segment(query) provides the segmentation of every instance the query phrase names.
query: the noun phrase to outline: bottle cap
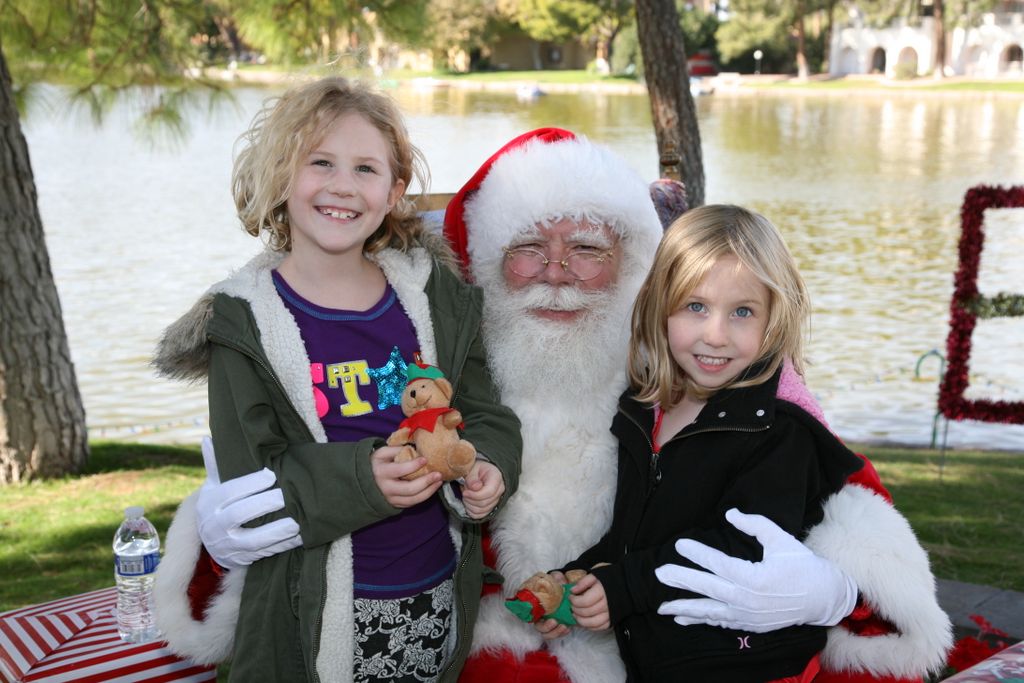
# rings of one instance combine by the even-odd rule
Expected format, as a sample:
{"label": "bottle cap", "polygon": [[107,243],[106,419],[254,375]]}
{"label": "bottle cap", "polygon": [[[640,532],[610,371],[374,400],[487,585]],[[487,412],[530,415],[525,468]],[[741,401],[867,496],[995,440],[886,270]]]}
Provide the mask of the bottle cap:
{"label": "bottle cap", "polygon": [[131,506],[124,509],[125,519],[137,519],[143,517],[144,513],[144,508],[141,506]]}

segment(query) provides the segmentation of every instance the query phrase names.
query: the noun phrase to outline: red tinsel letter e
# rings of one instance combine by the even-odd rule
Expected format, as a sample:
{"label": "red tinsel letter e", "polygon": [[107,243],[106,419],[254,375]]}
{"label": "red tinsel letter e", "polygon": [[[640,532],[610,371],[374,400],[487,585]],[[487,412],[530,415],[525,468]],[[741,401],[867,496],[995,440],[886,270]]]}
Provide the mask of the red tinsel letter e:
{"label": "red tinsel letter e", "polygon": [[978,292],[977,281],[980,258],[984,243],[983,219],[985,210],[991,208],[1024,208],[1024,186],[1007,187],[975,186],[966,193],[961,212],[962,231],[959,246],[959,263],[950,310],[950,330],[947,342],[947,365],[939,396],[939,410],[949,419],[1024,424],[1024,402],[1013,402],[982,400],[969,400],[963,397],[968,385],[969,362],[972,344],[972,335],[978,318],[1017,317],[1024,315],[1024,294],[1011,294],[1001,293],[993,297],[985,297]]}

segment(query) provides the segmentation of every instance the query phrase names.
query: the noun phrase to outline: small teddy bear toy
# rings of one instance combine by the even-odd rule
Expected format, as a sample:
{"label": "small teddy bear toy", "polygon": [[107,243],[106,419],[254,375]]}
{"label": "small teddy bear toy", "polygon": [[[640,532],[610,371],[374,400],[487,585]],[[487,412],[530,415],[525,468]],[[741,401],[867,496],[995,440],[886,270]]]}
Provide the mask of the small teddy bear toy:
{"label": "small teddy bear toy", "polygon": [[569,588],[586,574],[584,569],[569,570],[565,575],[569,583],[563,584],[550,574],[542,572],[533,575],[522,584],[514,597],[505,601],[505,607],[524,622],[533,623],[548,618],[554,619],[559,623],[572,626],[576,624],[569,601]]}
{"label": "small teddy bear toy", "polygon": [[394,462],[405,462],[420,456],[427,457],[427,465],[402,478],[412,480],[434,471],[440,472],[444,481],[451,481],[467,475],[475,462],[476,450],[470,442],[461,439],[456,432],[456,427],[461,427],[462,417],[458,410],[449,407],[453,391],[451,384],[438,367],[415,362],[407,367],[408,382],[401,398],[401,408],[406,417],[387,440],[387,446],[404,446]]}

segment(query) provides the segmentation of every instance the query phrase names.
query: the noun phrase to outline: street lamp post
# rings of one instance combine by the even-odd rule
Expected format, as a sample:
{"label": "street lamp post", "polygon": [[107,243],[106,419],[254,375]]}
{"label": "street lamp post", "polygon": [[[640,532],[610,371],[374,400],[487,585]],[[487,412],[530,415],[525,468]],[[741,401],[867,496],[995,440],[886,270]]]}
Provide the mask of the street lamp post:
{"label": "street lamp post", "polygon": [[761,60],[763,56],[762,50],[756,49],[753,54],[755,61],[755,74],[760,74],[760,70]]}

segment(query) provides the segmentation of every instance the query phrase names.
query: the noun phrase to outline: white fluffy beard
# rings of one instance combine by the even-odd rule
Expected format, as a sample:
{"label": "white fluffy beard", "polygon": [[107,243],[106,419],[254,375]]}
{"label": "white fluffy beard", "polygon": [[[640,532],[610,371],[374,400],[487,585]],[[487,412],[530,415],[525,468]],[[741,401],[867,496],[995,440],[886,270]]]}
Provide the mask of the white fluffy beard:
{"label": "white fluffy beard", "polygon": [[[624,374],[631,301],[622,296],[620,287],[597,291],[584,291],[577,288],[535,284],[519,290],[508,289],[499,273],[497,277],[480,284],[484,291],[484,332],[490,367],[504,400],[518,402],[528,397],[557,405],[573,405],[596,389],[602,394],[610,384],[621,385],[620,379]],[[540,308],[554,310],[586,310],[576,321],[555,321],[539,318],[530,312]]]}
{"label": "white fluffy beard", "polygon": [[[598,540],[610,521],[617,465],[616,441],[609,431],[619,397],[626,384],[624,368],[628,337],[628,305],[618,289],[590,292],[541,284],[510,291],[502,281],[484,287],[484,329],[491,368],[503,402],[522,420],[523,452],[518,491],[492,523],[493,539],[498,550],[498,570],[506,577],[506,588],[513,589],[534,572],[561,566]],[[545,320],[529,313],[537,308],[587,311],[573,322]]]}

